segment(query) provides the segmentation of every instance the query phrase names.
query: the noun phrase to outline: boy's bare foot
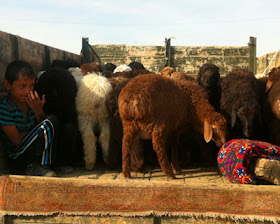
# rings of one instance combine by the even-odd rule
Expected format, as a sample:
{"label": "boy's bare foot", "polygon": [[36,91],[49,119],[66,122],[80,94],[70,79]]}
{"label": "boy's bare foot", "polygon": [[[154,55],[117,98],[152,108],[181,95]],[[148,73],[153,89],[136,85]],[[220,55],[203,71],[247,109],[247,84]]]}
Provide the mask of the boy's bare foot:
{"label": "boy's bare foot", "polygon": [[271,159],[266,159],[262,158],[257,160],[254,172],[255,172],[255,175],[259,178],[264,179],[268,181],[277,185],[280,185],[280,161]]}

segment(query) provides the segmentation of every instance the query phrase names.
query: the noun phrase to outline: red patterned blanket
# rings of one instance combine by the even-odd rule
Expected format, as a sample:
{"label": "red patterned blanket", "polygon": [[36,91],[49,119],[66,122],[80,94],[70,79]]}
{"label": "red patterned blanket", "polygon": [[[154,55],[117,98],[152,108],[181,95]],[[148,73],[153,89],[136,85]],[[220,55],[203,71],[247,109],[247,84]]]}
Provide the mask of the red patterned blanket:
{"label": "red patterned blanket", "polygon": [[254,162],[259,158],[273,159],[280,160],[280,147],[264,142],[255,140],[241,139],[233,139],[222,146],[218,154],[217,161],[221,172],[229,181],[233,183],[250,184],[258,184],[258,179],[254,176],[252,170],[250,173],[250,167],[254,166]]}

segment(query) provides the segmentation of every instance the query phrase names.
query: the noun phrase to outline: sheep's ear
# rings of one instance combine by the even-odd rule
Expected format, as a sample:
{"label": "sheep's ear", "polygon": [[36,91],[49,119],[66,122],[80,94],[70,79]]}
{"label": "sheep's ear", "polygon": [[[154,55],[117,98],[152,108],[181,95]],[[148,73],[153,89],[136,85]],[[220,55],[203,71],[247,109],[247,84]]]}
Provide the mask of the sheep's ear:
{"label": "sheep's ear", "polygon": [[212,126],[208,123],[209,122],[205,120],[204,123],[204,138],[207,143],[211,141],[213,133],[212,128]]}
{"label": "sheep's ear", "polygon": [[271,80],[268,80],[266,84],[266,88],[265,92],[268,92],[272,86],[273,84]]}
{"label": "sheep's ear", "polygon": [[231,114],[231,128],[233,128],[236,122],[236,119],[237,115],[236,111],[233,110]]}

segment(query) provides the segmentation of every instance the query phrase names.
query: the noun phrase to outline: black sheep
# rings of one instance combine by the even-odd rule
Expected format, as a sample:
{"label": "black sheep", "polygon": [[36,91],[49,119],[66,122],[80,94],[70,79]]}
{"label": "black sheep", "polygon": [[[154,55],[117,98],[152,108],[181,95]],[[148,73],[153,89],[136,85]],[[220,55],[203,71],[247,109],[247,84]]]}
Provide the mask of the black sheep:
{"label": "black sheep", "polygon": [[44,106],[44,113],[47,115],[51,114],[56,116],[60,124],[59,127],[58,140],[57,157],[58,163],[69,163],[75,159],[76,155],[80,153],[76,143],[79,135],[77,125],[77,115],[75,107],[75,99],[77,91],[76,81],[69,71],[65,69],[61,68],[50,68],[45,72],[41,75],[36,84],[35,89],[40,96],[45,95],[46,99],[46,102]]}
{"label": "black sheep", "polygon": [[221,89],[221,82],[220,78],[219,67],[211,63],[207,63],[200,67],[198,74],[197,79],[198,84],[202,86],[206,91],[208,95],[210,104],[214,107],[216,111],[220,111],[220,107]]}
{"label": "black sheep", "polygon": [[229,138],[240,138],[244,137],[249,138],[256,138],[256,130],[260,127],[261,113],[261,99],[259,89],[259,85],[253,73],[246,69],[235,69],[224,77],[222,81],[222,92],[220,104],[221,106],[221,111],[225,116],[228,122],[229,128]]}

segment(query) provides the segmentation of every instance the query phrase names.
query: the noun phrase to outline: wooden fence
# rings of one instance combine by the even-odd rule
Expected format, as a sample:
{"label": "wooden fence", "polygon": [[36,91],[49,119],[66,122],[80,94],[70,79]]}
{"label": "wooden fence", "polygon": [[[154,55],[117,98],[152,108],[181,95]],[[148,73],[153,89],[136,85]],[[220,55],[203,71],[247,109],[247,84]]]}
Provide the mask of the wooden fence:
{"label": "wooden fence", "polygon": [[7,33],[0,31],[0,92],[4,91],[2,83],[7,65],[14,60],[24,60],[30,63],[33,67],[36,73],[47,68],[54,59],[60,59],[64,60],[70,58],[75,60],[81,63],[81,56],[42,44]]}
{"label": "wooden fence", "polygon": [[139,46],[117,45],[91,45],[95,53],[103,63],[111,62],[117,65],[124,64],[128,64],[133,61],[141,62],[149,71],[157,72],[167,65],[175,67],[177,71],[183,71],[191,75],[195,75],[198,71],[198,67],[208,62],[213,63],[220,67],[221,74],[226,74],[231,70],[237,68],[247,68],[255,73],[257,65],[256,62],[256,38],[251,37],[248,46],[222,46],[224,47],[216,46],[171,46],[171,39],[165,39],[165,46]]}
{"label": "wooden fence", "polygon": [[198,71],[198,66],[208,62],[213,63],[220,67],[221,74],[225,74],[235,68],[247,68],[254,72],[257,70],[256,55],[256,38],[250,37],[248,46],[172,46],[171,39],[165,39],[165,46],[139,46],[117,45],[89,45],[88,38],[82,38],[82,49],[83,57],[79,55],[74,54],[42,44],[7,33],[0,31],[0,91],[3,91],[2,82],[7,64],[14,60],[20,59],[29,62],[33,67],[36,72],[46,69],[54,59],[60,59],[64,60],[70,58],[82,63],[87,62],[94,61],[100,64],[104,64],[110,62],[117,65],[124,64],[128,64],[133,61],[141,62],[147,69],[153,72],[157,72],[167,65],[175,67],[177,71],[184,71],[191,75],[196,75]]}

